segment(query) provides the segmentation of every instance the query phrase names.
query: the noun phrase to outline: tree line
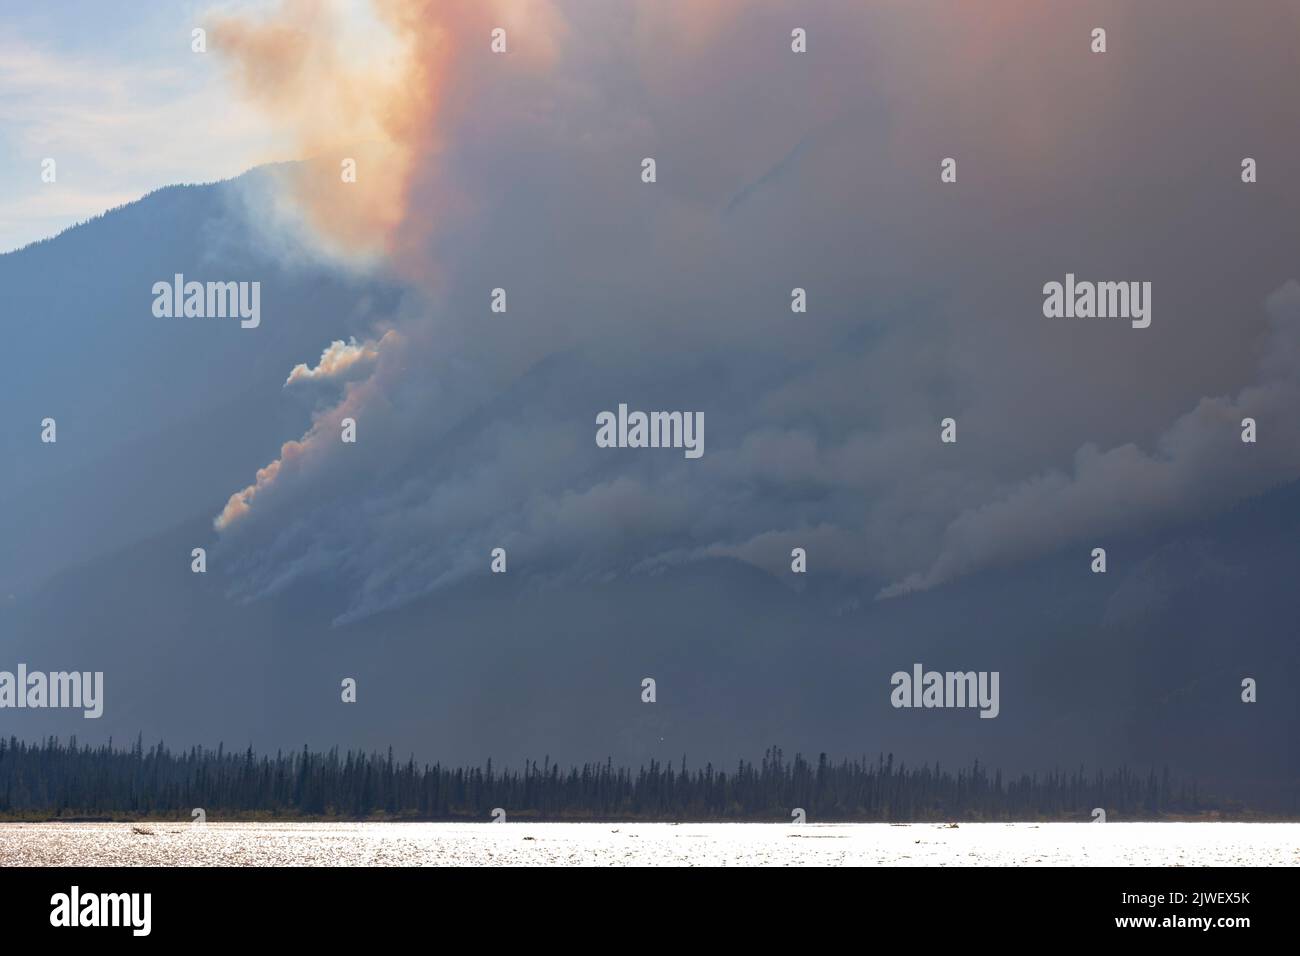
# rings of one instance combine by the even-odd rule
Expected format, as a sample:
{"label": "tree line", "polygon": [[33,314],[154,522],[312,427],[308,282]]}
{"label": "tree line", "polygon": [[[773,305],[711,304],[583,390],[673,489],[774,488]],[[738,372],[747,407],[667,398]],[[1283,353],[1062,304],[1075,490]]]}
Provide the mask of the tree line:
{"label": "tree line", "polygon": [[1055,772],[1004,778],[977,763],[954,770],[929,765],[907,766],[890,755],[833,762],[823,753],[814,761],[771,747],[758,763],[741,760],[733,771],[652,761],[634,770],[607,762],[562,768],[558,763],[526,761],[522,769],[434,765],[395,761],[392,753],[302,751],[269,755],[195,747],[174,753],[161,742],[146,749],[141,738],[131,747],[77,745],[76,738],[30,743],[0,739],[0,816],[9,819],[189,819],[194,808],[202,808],[208,820],[346,819],[488,820],[498,806],[513,820],[790,821],[793,808],[803,808],[809,821],[1054,820],[1088,821],[1099,806],[1111,821],[1244,813],[1245,808],[1203,798],[1195,783],[1174,782],[1167,771]]}

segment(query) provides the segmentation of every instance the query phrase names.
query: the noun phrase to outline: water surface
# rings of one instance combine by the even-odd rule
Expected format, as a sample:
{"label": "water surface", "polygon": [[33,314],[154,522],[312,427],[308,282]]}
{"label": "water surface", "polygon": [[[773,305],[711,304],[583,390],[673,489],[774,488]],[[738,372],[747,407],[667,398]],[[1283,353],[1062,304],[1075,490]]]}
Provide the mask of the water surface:
{"label": "water surface", "polygon": [[955,828],[939,824],[831,824],[407,823],[174,823],[70,823],[0,824],[0,865],[250,865],[254,866],[621,865],[1099,865],[1300,865],[1300,823],[1138,823],[962,824]]}

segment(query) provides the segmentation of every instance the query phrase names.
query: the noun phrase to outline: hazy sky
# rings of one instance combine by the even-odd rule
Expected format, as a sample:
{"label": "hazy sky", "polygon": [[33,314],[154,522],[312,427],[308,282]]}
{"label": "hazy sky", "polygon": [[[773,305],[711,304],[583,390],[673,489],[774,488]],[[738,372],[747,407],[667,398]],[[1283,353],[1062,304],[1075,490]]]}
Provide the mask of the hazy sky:
{"label": "hazy sky", "polygon": [[[248,109],[219,78],[220,68],[213,57],[191,52],[191,30],[202,23],[213,4],[186,2],[101,3],[94,0],[61,0],[57,3],[6,3],[0,13],[0,184],[0,252],[49,236],[73,224],[167,184],[211,181],[237,175],[257,162],[288,155],[278,153],[271,123]],[[48,157],[56,160],[57,183],[43,183],[41,162]]]}

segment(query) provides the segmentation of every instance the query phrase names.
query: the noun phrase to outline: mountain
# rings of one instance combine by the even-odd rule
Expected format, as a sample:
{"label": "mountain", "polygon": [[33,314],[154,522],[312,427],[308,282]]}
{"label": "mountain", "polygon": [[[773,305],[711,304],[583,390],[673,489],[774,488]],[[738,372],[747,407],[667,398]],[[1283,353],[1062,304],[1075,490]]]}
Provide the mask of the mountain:
{"label": "mountain", "polygon": [[[284,260],[250,225],[244,210],[270,187],[274,168],[262,168],[230,181],[205,185],[167,187],[52,238],[0,256],[0,317],[12,361],[0,383],[0,540],[0,600],[23,593],[60,567],[115,550],[203,511],[217,512],[230,492],[275,455],[285,436],[302,434],[311,408],[284,399],[280,389],[288,372],[297,362],[313,363],[330,341],[363,329],[362,320],[391,308],[396,299],[391,285],[340,278],[337,270]],[[179,273],[194,281],[260,281],[262,321],[257,329],[241,329],[237,320],[154,317],[152,285]],[[41,444],[41,422],[49,416],[57,423],[57,442]]]}
{"label": "mountain", "polygon": [[[1108,541],[1109,572],[1091,574],[1087,547],[975,574],[931,591],[882,602],[872,598],[886,581],[850,581],[813,572],[798,582],[721,558],[605,575],[490,574],[488,568],[411,602],[344,624],[334,623],[348,608],[342,580],[323,572],[254,602],[237,599],[222,567],[191,574],[190,550],[213,542],[212,518],[227,497],[307,426],[312,408],[282,389],[287,370],[398,307],[399,287],[282,259],[247,226],[243,212],[262,170],[234,182],[167,188],[50,240],[0,257],[0,306],[13,364],[3,383],[0,429],[0,669],[104,671],[105,715],[96,721],[58,710],[0,710],[0,732],[29,738],[74,734],[87,741],[136,738],[256,748],[388,747],[432,761],[521,765],[524,759],[711,762],[727,766],[779,744],[787,754],[893,755],[908,763],[981,764],[1009,771],[1164,766],[1212,791],[1294,807],[1300,764],[1296,623],[1300,618],[1300,484],[1287,485],[1195,522]],[[566,385],[599,374],[578,355],[556,355],[540,364],[438,442],[435,455],[406,463],[412,474],[432,475],[505,410],[566,408]],[[173,276],[263,283],[262,324],[252,331],[221,320],[154,318],[151,286]],[[939,671],[998,671],[1000,716],[982,720],[975,709],[895,709],[890,676],[918,664]],[[58,443],[39,443],[40,421],[57,418]],[[1241,681],[1258,680],[1258,703],[1241,702]],[[340,682],[357,679],[357,703],[342,703]],[[646,677],[656,681],[655,703],[640,699]]]}

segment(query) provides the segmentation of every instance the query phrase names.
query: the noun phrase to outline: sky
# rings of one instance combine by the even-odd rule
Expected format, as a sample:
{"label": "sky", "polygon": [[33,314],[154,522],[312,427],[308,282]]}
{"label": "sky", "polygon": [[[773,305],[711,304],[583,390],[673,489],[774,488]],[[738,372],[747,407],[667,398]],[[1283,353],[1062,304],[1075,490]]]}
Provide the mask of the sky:
{"label": "sky", "polygon": [[[220,81],[220,68],[211,56],[191,52],[191,33],[215,8],[207,3],[149,1],[127,5],[98,3],[93,0],[63,0],[49,4],[5,3],[0,11],[0,189],[0,252],[16,249],[169,184],[215,181],[238,175],[257,163],[282,158],[272,124],[245,106],[229,85]],[[42,161],[55,159],[56,182],[42,182]]]}

